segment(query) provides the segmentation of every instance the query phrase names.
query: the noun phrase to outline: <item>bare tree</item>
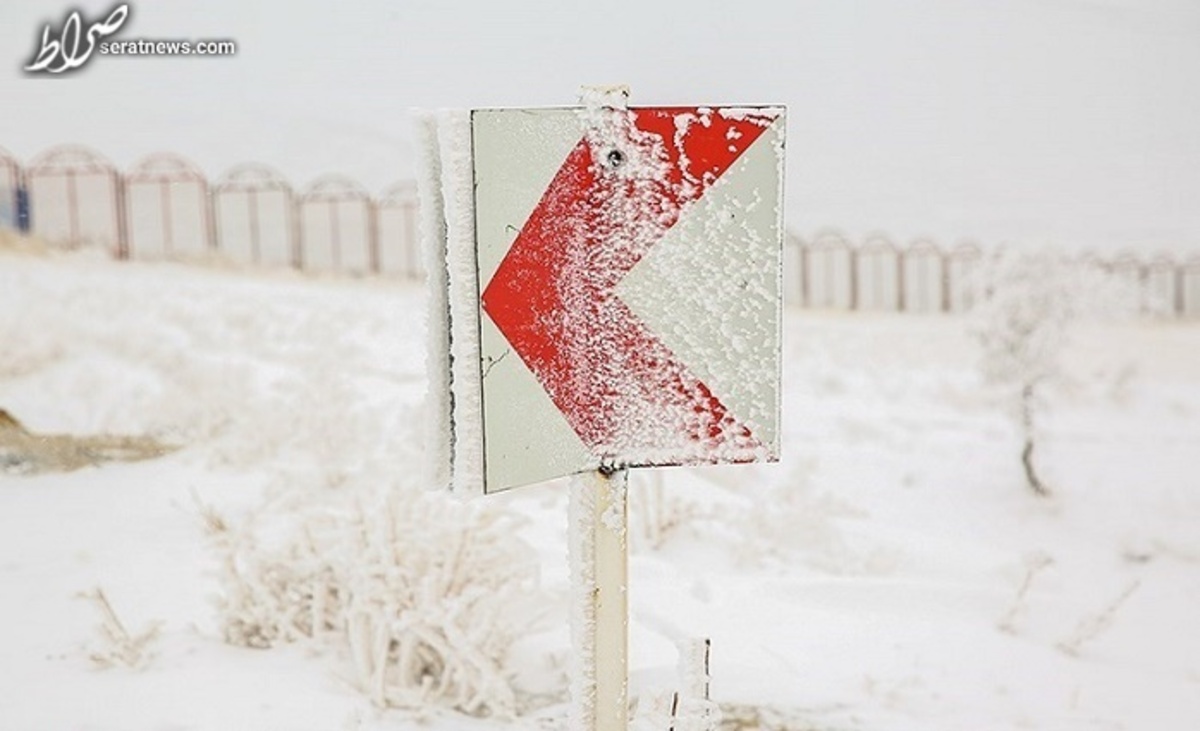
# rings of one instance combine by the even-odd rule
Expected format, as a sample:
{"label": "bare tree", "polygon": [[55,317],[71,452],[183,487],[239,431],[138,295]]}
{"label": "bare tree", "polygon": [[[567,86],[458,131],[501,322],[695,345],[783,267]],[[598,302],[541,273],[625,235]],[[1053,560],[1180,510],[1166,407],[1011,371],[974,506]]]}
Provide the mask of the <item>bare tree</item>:
{"label": "bare tree", "polygon": [[983,300],[976,310],[970,332],[981,349],[981,368],[986,382],[1000,393],[1019,429],[1022,443],[1020,457],[1028,487],[1039,497],[1050,497],[1053,491],[1039,473],[1035,454],[1039,441],[1039,415],[1044,412],[1046,391],[1069,380],[1061,359],[1075,325],[1085,320],[1131,311],[1136,295],[1098,268],[1077,263],[1057,253],[1002,251],[993,256],[989,266],[984,267]]}

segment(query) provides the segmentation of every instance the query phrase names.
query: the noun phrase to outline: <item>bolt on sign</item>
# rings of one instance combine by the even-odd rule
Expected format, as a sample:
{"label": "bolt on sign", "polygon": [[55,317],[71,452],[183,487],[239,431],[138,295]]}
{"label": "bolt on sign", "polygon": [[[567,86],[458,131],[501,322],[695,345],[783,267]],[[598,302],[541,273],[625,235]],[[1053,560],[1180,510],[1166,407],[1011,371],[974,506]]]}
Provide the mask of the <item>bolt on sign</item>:
{"label": "bolt on sign", "polygon": [[[456,288],[472,295],[474,329],[451,322],[450,338],[478,340],[455,350],[478,358],[478,365],[458,363],[453,379],[456,404],[475,400],[482,425],[476,473],[486,493],[594,469],[775,461],[779,456],[782,227],[785,113],[781,107],[585,107],[541,109],[484,109],[471,111],[462,133],[469,136],[471,186],[458,210],[471,209],[470,223],[449,219],[451,259],[456,235],[471,227],[473,267],[448,267],[451,291],[464,275],[476,278]],[[443,139],[442,160],[454,164]],[[458,432],[463,413],[449,417]]]}

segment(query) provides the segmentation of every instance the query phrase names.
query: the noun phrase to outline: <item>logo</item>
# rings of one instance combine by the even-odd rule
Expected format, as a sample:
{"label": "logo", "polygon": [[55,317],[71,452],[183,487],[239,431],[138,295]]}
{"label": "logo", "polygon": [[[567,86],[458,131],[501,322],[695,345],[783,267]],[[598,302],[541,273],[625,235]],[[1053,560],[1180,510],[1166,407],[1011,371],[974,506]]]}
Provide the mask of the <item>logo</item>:
{"label": "logo", "polygon": [[40,42],[33,60],[22,68],[29,74],[61,74],[84,66],[96,51],[102,56],[236,56],[238,44],[230,39],[176,40],[156,39],[105,40],[122,29],[130,15],[129,3],[123,3],[114,7],[105,18],[85,24],[78,10],[69,13],[57,32],[48,22],[42,29]]}
{"label": "logo", "polygon": [[98,41],[117,32],[127,20],[129,13],[129,4],[119,4],[105,18],[88,24],[85,30],[79,11],[73,11],[66,18],[56,35],[49,23],[43,26],[40,45],[32,62],[23,68],[29,72],[58,74],[78,68],[86,64],[97,47]]}

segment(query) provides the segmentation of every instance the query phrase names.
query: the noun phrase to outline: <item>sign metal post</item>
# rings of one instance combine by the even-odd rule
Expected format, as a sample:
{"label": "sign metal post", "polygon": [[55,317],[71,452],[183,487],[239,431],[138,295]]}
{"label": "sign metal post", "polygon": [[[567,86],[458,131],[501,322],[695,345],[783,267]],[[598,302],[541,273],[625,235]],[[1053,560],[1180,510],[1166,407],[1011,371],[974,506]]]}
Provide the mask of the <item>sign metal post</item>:
{"label": "sign metal post", "polygon": [[573,728],[591,731],[623,731],[627,728],[628,690],[628,563],[626,527],[628,470],[602,471],[596,470],[573,477],[570,487],[570,550],[576,581],[576,591],[588,592],[590,596],[575,596],[577,611],[572,617],[576,661],[578,665],[572,683],[572,708]]}

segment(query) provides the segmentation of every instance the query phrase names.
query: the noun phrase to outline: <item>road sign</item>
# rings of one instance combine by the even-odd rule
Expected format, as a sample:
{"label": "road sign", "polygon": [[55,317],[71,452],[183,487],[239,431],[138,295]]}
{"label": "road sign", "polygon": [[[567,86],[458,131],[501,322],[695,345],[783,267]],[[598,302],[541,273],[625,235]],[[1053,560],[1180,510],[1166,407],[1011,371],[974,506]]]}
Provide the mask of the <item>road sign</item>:
{"label": "road sign", "polygon": [[579,665],[572,672],[572,726],[597,731],[625,731],[628,722],[627,499],[628,467],[776,460],[779,450],[782,203],[785,117],[782,108],[625,108],[626,89],[596,90],[616,103],[575,109],[483,110],[422,118],[420,125],[422,230],[431,284],[431,425],[435,433],[434,478],[462,490],[492,492],[570,474],[584,473],[569,486],[573,640]]}
{"label": "road sign", "polygon": [[767,461],[778,458],[784,110],[776,107],[689,108],[476,109],[470,119],[474,191],[473,197],[483,434],[482,476],[487,493],[597,468]]}

